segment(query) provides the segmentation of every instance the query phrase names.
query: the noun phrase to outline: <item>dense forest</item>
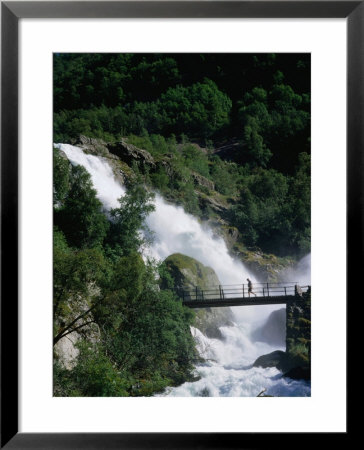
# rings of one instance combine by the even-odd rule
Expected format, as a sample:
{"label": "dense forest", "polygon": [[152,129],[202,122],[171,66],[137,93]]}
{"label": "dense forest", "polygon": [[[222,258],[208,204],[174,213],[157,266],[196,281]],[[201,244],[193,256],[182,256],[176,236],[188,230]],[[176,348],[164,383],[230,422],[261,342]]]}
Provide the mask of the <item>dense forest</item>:
{"label": "dense forest", "polygon": [[[140,255],[140,246],[147,245],[138,232],[143,227],[146,215],[153,210],[153,191],[158,191],[167,199],[183,206],[187,211],[203,220],[217,219],[238,232],[237,249],[260,249],[266,253],[297,258],[310,251],[310,54],[54,54],[54,142],[76,143],[81,135],[113,143],[123,140],[149,153],[153,159],[151,167],[132,164],[127,194],[120,201],[120,207],[105,215],[87,172],[80,166],[73,166],[54,148],[54,344],[76,330],[81,333],[96,323],[98,336],[91,347],[89,338],[78,342],[78,363],[70,370],[55,360],[54,395],[110,396],[149,395],[165,387],[193,378],[193,365],[198,358],[189,329],[194,319],[193,313],[178,302],[171,289],[160,289],[170,282],[163,264],[145,263]],[[217,204],[225,206],[219,212],[210,205]]]}
{"label": "dense forest", "polygon": [[[127,137],[130,143],[147,150],[158,159],[171,155],[176,176],[171,179],[162,164],[146,179],[164,195],[180,202],[192,213],[203,216],[197,201],[191,176],[185,172],[188,168],[215,182],[216,192],[226,197],[231,206],[228,221],[240,231],[243,244],[279,254],[303,254],[309,250],[310,242],[310,56],[306,54],[228,54],[174,54],[56,54],[54,58],[54,142],[71,142],[80,134],[112,141]],[[207,151],[201,151],[192,145],[179,144],[196,143]]]}

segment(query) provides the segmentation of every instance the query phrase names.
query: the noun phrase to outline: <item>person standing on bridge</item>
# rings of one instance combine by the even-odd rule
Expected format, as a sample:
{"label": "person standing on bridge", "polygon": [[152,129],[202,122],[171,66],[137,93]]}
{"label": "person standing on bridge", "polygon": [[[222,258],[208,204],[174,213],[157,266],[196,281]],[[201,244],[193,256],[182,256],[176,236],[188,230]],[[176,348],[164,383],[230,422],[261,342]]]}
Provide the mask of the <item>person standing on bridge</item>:
{"label": "person standing on bridge", "polygon": [[250,298],[250,294],[254,294],[256,297],[256,295],[252,290],[253,286],[251,281],[248,277],[247,279],[248,283],[248,294]]}

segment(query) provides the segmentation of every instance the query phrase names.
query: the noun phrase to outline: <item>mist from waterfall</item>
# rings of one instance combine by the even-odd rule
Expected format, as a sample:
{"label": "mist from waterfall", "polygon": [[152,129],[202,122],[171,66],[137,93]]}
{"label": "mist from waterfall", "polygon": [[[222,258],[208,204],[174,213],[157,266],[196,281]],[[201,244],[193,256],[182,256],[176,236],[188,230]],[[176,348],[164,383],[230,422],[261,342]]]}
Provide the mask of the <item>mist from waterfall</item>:
{"label": "mist from waterfall", "polygon": [[[220,327],[224,341],[206,338],[198,329],[192,329],[201,355],[211,361],[197,369],[202,377],[200,381],[193,383],[186,383],[179,387],[168,391],[165,395],[180,396],[198,395],[235,396],[256,396],[263,388],[269,388],[271,395],[308,396],[310,389],[307,383],[288,381],[280,377],[280,372],[276,369],[253,368],[252,363],[258,356],[278,349],[265,343],[253,342],[249,338],[252,330],[263,323],[272,311],[282,308],[282,304],[270,306],[248,306],[232,308],[236,322],[234,327]],[[161,261],[173,253],[181,253],[194,258],[204,264],[213,268],[222,284],[244,284],[248,276],[254,283],[259,281],[241,262],[232,258],[223,239],[215,235],[212,230],[202,224],[194,217],[186,213],[183,208],[167,203],[157,193],[155,201],[155,211],[148,216],[147,223],[155,235],[154,241],[145,255]],[[71,163],[84,166],[90,174],[98,196],[106,211],[119,206],[118,199],[125,194],[125,190],[116,179],[106,158],[85,154],[80,148],[66,144],[56,144],[55,146],[64,152]],[[305,260],[297,270],[309,272],[309,262]],[[295,276],[299,273],[291,272],[289,276]],[[309,279],[306,272],[305,281]]]}
{"label": "mist from waterfall", "polygon": [[310,285],[311,283],[311,253],[305,256],[299,261],[293,267],[286,269],[280,273],[280,277],[282,281],[287,280],[299,282],[301,286]]}

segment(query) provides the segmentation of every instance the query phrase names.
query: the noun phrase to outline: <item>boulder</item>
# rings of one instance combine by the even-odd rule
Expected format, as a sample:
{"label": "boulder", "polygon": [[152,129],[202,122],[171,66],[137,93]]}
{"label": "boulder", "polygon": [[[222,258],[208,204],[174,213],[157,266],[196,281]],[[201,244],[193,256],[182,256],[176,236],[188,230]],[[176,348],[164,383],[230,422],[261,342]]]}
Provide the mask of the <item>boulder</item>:
{"label": "boulder", "polygon": [[[166,267],[174,282],[174,286],[177,290],[182,289],[188,290],[198,288],[205,289],[220,285],[220,282],[216,274],[212,268],[205,266],[200,262],[195,259],[179,253],[168,256],[165,261]],[[206,337],[222,339],[223,337],[219,328],[222,326],[233,326],[233,314],[230,308],[227,307],[223,308],[206,308],[196,309],[195,325]]]}
{"label": "boulder", "polygon": [[310,379],[311,374],[310,369],[310,364],[308,360],[301,355],[291,355],[286,352],[280,351],[278,350],[271,353],[261,356],[254,362],[253,366],[266,368],[271,367],[275,367],[279,370],[285,374],[283,376],[295,379]]}
{"label": "boulder", "polygon": [[292,368],[290,364],[289,358],[286,352],[277,350],[271,353],[261,356],[257,358],[253,365],[255,367],[264,367],[262,368],[275,367],[284,372],[288,371]]}
{"label": "boulder", "polygon": [[192,289],[196,287],[203,289],[213,286],[218,286],[220,283],[216,274],[212,268],[205,266],[200,262],[193,258],[179,253],[175,253],[166,258],[165,262],[167,269],[174,281],[174,287],[178,289]]}

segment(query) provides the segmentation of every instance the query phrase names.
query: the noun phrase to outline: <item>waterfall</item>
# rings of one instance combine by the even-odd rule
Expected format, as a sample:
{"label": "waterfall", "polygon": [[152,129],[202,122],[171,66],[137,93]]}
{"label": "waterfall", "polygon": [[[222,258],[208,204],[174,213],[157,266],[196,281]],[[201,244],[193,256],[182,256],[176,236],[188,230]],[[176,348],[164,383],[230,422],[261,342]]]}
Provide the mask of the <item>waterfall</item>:
{"label": "waterfall", "polygon": [[[253,368],[252,363],[258,356],[278,349],[263,343],[252,343],[249,337],[252,330],[266,319],[271,312],[282,307],[278,305],[270,306],[248,306],[232,308],[236,319],[236,327],[220,327],[225,341],[207,338],[198,329],[192,329],[200,352],[210,362],[197,369],[202,377],[200,381],[193,383],[186,383],[178,388],[170,390],[169,395],[182,396],[208,395],[213,396],[254,396],[267,387],[271,395],[305,396],[309,394],[310,389],[307,383],[288,381],[280,376],[280,372],[273,368],[269,369]],[[220,237],[216,237],[210,229],[202,224],[194,217],[186,213],[182,208],[168,203],[160,196],[156,194],[155,211],[151,213],[147,219],[148,226],[155,234],[155,241],[147,251],[149,256],[161,261],[172,253],[182,253],[198,260],[205,265],[213,268],[222,284],[244,284],[248,276],[253,282],[259,282],[240,261],[235,260],[230,256],[224,240]],[[64,152],[71,163],[84,166],[91,176],[93,184],[106,211],[118,206],[118,200],[126,191],[115,178],[106,158],[85,154],[80,148],[66,144],[56,144],[55,146]]]}

